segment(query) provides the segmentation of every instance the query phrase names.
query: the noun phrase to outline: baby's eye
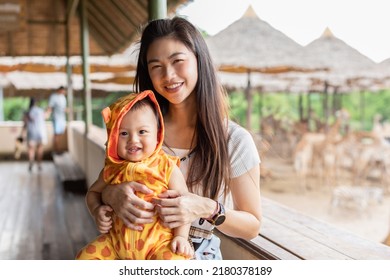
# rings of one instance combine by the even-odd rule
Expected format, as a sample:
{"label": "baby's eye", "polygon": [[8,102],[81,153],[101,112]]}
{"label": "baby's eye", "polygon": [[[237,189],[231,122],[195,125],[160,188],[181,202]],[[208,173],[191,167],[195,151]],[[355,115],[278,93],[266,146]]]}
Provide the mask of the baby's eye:
{"label": "baby's eye", "polygon": [[126,136],[129,134],[127,132],[123,131],[118,134],[121,136]]}
{"label": "baby's eye", "polygon": [[146,134],[147,132],[147,130],[141,130],[140,129],[139,134],[143,135],[141,134]]}

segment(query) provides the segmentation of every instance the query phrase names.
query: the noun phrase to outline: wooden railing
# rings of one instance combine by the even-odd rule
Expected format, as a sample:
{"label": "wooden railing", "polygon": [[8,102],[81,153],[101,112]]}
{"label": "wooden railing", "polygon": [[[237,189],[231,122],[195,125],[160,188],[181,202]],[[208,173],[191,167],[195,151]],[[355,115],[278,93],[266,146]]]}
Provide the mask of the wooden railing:
{"label": "wooden railing", "polygon": [[[361,260],[384,260],[390,259],[390,247],[380,243],[365,239],[326,223],[305,215],[297,211],[269,199],[263,198],[262,200],[263,220],[260,235],[251,241],[247,241],[231,238],[219,233],[219,235],[225,245],[230,244],[222,247],[224,259],[234,259],[238,256],[246,257],[244,259],[283,259],[326,260],[348,260],[352,259]],[[245,248],[245,254],[239,252],[241,248]],[[238,247],[237,251],[230,248]]]}

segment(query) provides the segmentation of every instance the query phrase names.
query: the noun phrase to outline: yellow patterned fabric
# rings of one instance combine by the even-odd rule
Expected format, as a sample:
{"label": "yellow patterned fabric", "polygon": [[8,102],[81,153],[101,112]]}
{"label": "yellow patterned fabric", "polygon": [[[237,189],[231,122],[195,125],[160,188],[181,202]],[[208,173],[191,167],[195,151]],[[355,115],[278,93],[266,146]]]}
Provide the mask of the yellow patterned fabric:
{"label": "yellow patterned fabric", "polygon": [[[166,154],[161,150],[164,134],[164,126],[161,112],[156,99],[152,91],[145,91],[138,94],[130,94],[117,100],[116,102],[102,111],[102,114],[106,124],[108,137],[107,143],[105,164],[103,176],[106,183],[111,184],[118,184],[127,181],[135,181],[145,185],[155,192],[151,195],[145,195],[141,193],[136,194],[141,198],[149,202],[160,193],[168,189],[168,182],[174,167],[180,163],[178,158]],[[121,219],[113,215],[114,223],[112,228],[108,234],[102,234],[81,250],[76,259],[135,259],[139,260],[158,259],[174,260],[187,258],[173,253],[170,248],[170,243],[173,236],[171,230],[163,226],[156,215],[154,218],[154,223],[143,225],[144,229],[141,231],[135,231],[126,227]],[[124,116],[136,102],[148,97],[154,102],[160,121],[159,141],[155,151],[150,157],[139,162],[129,162],[119,158],[117,151],[117,147],[119,132],[119,127]]]}

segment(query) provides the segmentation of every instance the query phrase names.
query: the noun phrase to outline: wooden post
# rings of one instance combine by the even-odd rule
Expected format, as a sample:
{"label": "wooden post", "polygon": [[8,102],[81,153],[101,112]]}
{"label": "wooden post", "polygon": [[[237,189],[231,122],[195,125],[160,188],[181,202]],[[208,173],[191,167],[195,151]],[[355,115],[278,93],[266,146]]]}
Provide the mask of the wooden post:
{"label": "wooden post", "polygon": [[92,125],[91,96],[90,82],[89,71],[89,36],[88,25],[87,16],[88,18],[87,10],[88,0],[81,0],[81,5],[80,9],[81,13],[81,33],[80,31],[81,37],[81,43],[82,59],[83,63],[82,67],[83,77],[84,99],[84,106],[85,110],[84,114],[85,118],[85,135],[88,135],[90,126]]}
{"label": "wooden post", "polygon": [[167,0],[149,0],[148,2],[149,20],[162,19],[167,17]]}
{"label": "wooden post", "polygon": [[328,132],[329,125],[328,122],[329,117],[328,102],[328,90],[329,86],[327,82],[325,82],[324,86],[324,90],[323,95],[324,93],[323,100],[323,110],[324,118],[325,128],[325,132]]}
{"label": "wooden post", "polygon": [[0,121],[4,121],[5,120],[4,115],[4,99],[3,88],[0,84]]}
{"label": "wooden post", "polygon": [[253,97],[251,89],[250,75],[250,71],[248,71],[248,77],[247,86],[245,92],[245,97],[247,101],[246,120],[246,127],[250,132],[252,129],[252,119],[251,114],[252,116],[253,101]]}
{"label": "wooden post", "polygon": [[68,113],[68,121],[72,121],[74,119],[73,114],[73,93],[72,72],[72,67],[70,64],[70,32],[69,25],[70,27],[69,21],[66,25],[65,29],[66,59],[66,66],[67,80],[67,84],[66,88],[67,92]]}
{"label": "wooden post", "polygon": [[67,101],[69,110],[68,113],[68,121],[70,121],[74,120],[74,109],[73,98],[74,96],[72,78],[72,67],[70,64],[70,44],[71,38],[70,29],[71,21],[74,15],[78,5],[79,4],[79,0],[71,0],[67,2],[66,27],[65,33],[66,39],[65,37],[66,43],[65,41],[66,47],[66,61],[67,83]]}
{"label": "wooden post", "polygon": [[364,130],[364,126],[365,112],[365,92],[366,91],[362,90],[359,92],[360,112],[360,129],[363,130]]}
{"label": "wooden post", "polygon": [[301,93],[303,92],[299,93],[298,100],[298,105],[299,109],[298,107],[299,113],[299,120],[302,121],[303,121],[304,118],[303,113],[303,93]]}

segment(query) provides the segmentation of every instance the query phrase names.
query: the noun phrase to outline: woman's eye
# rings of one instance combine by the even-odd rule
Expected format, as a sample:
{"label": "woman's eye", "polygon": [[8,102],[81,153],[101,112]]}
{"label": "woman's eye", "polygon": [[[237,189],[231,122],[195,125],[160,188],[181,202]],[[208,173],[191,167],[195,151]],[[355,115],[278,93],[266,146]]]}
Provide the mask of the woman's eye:
{"label": "woman's eye", "polygon": [[151,69],[157,69],[161,67],[160,65],[153,65],[152,64]]}

